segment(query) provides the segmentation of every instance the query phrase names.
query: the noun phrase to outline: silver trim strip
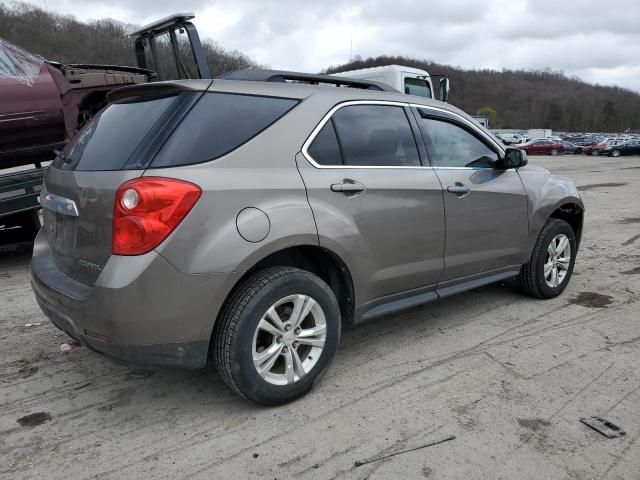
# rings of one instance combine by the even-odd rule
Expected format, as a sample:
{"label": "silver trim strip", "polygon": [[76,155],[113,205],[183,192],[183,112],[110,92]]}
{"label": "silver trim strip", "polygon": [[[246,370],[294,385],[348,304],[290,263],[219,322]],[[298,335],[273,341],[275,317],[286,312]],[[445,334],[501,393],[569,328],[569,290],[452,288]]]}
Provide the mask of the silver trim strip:
{"label": "silver trim strip", "polygon": [[444,112],[455,116],[479,133],[488,141],[492,143],[504,156],[504,150],[482,131],[479,127],[458,114],[446,109],[424,105],[392,101],[364,100],[355,100],[341,103],[333,107],[321,120],[311,133],[303,145],[301,151],[303,155],[315,168],[322,169],[447,169],[474,170],[491,169],[486,167],[482,168],[464,167],[428,166],[365,166],[333,165],[324,165],[318,164],[308,152],[308,148],[320,131],[336,111],[344,107],[354,105],[385,105],[406,107],[425,108]]}
{"label": "silver trim strip", "polygon": [[389,101],[363,100],[358,100],[354,101],[349,101],[341,103],[335,106],[324,116],[320,122],[314,129],[304,143],[301,150],[303,155],[315,168],[322,169],[432,169],[432,166],[368,166],[332,165],[323,165],[316,163],[308,152],[308,148],[319,132],[329,120],[336,111],[344,107],[354,105],[383,105],[407,107],[408,103]]}
{"label": "silver trim strip", "polygon": [[56,213],[78,217],[79,213],[76,204],[73,200],[44,191],[40,194],[40,202],[43,207]]}

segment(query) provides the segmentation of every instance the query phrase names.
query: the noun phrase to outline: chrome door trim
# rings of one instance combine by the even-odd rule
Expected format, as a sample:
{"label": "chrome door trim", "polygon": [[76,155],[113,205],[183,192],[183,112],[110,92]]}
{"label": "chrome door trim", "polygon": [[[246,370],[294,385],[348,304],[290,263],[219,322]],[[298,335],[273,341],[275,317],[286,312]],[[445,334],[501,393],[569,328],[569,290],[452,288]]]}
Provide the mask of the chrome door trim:
{"label": "chrome door trim", "polygon": [[[493,170],[488,167],[477,168],[471,167],[417,166],[371,166],[361,165],[357,166],[341,165],[324,165],[318,164],[308,152],[309,147],[320,131],[336,111],[342,108],[353,105],[382,105],[429,109],[446,113],[454,116],[472,129],[497,148],[502,156],[505,154],[504,149],[499,145],[480,128],[458,113],[442,108],[412,103],[408,103],[393,101],[371,100],[356,100],[343,102],[334,106],[321,120],[308,137],[301,148],[301,152],[306,159],[310,163],[316,168],[321,169],[432,169],[488,170]],[[512,168],[504,171],[516,170]]]}
{"label": "chrome door trim", "polygon": [[408,103],[392,101],[366,100],[356,100],[344,102],[334,106],[321,120],[311,133],[303,145],[301,151],[303,155],[315,168],[322,169],[434,169],[430,166],[372,166],[360,165],[356,166],[344,165],[324,165],[318,164],[308,152],[308,148],[319,132],[330,119],[335,112],[340,109],[348,106],[357,105],[381,105],[392,106],[409,107]]}

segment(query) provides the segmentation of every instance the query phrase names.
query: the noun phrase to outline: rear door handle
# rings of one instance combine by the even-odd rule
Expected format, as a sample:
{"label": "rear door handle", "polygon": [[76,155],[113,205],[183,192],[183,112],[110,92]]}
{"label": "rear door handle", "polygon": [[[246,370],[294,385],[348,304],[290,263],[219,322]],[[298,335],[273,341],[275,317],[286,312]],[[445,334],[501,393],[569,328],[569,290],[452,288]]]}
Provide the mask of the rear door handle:
{"label": "rear door handle", "polygon": [[447,189],[448,192],[453,193],[457,195],[465,195],[469,193],[470,193],[471,189],[470,188],[458,183],[456,185],[452,186],[448,186]]}
{"label": "rear door handle", "polygon": [[341,183],[331,184],[331,191],[341,193],[350,194],[354,194],[362,192],[365,190],[365,186],[360,183],[350,179],[344,179]]}

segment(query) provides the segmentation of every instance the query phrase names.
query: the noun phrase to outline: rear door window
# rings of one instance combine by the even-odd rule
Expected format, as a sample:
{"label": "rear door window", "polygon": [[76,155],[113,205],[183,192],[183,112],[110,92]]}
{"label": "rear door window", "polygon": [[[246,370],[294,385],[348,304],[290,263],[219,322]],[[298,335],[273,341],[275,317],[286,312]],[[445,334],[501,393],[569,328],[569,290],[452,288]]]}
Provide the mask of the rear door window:
{"label": "rear door window", "polygon": [[379,105],[351,105],[339,109],[332,117],[341,149],[344,165],[353,166],[417,166],[421,165],[416,143],[405,109],[401,106]]}
{"label": "rear door window", "polygon": [[270,126],[295,106],[299,102],[293,99],[222,93],[206,93],[197,103],[171,136],[151,165],[152,168],[168,167],[198,163],[216,159],[236,149]]}

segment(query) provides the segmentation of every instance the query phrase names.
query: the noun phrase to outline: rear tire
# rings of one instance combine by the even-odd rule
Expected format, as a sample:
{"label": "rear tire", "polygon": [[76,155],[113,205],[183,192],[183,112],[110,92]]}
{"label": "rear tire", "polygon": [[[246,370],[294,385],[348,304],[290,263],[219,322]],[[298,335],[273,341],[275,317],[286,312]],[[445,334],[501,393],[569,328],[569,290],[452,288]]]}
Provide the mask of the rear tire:
{"label": "rear tire", "polygon": [[[246,279],[230,296],[224,306],[217,321],[212,341],[213,359],[219,373],[228,387],[240,396],[265,405],[280,405],[294,400],[306,394],[322,376],[334,358],[338,346],[341,328],[340,309],[334,293],[322,279],[307,271],[290,267],[274,267],[260,271]],[[301,306],[296,310],[298,300]]]}
{"label": "rear tire", "polygon": [[616,149],[612,151],[611,154],[612,157],[619,157],[620,155],[620,151]]}
{"label": "rear tire", "polygon": [[553,156],[557,156],[558,154],[558,150],[556,149],[552,149],[551,151],[551,155]]}
{"label": "rear tire", "polygon": [[[569,283],[574,266],[577,252],[576,238],[572,228],[567,222],[557,219],[549,219],[540,233],[535,245],[530,262],[522,266],[518,279],[522,291],[533,298],[547,299],[555,297],[561,294]],[[554,256],[551,252],[564,239],[568,240],[568,255],[566,255],[567,250],[565,247]],[[557,275],[553,276],[554,267]],[[550,247],[553,241],[555,246]]]}
{"label": "rear tire", "polygon": [[596,150],[592,150],[591,153],[592,156],[598,156],[599,154],[600,153]]}

